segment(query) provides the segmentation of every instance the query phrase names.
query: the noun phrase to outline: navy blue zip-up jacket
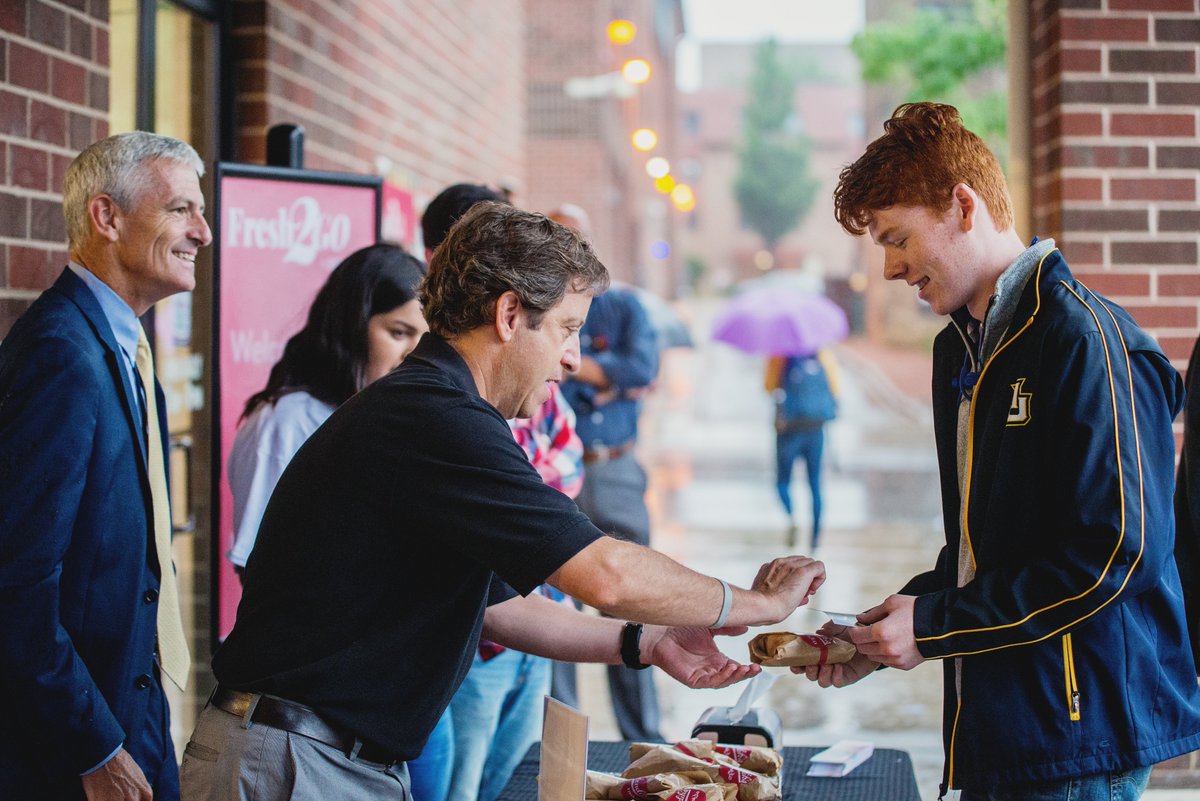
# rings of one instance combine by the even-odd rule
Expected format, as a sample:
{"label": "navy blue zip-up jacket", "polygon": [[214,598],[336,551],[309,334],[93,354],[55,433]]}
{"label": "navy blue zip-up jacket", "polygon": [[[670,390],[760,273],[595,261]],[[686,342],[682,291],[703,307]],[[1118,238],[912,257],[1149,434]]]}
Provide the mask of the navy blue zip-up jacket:
{"label": "navy blue zip-up jacket", "polygon": [[[934,570],[916,577],[900,592],[916,596],[913,633],[924,657],[945,659],[944,735],[946,758],[944,787],[979,789],[1143,767],[1200,748],[1200,693],[1185,628],[1180,583],[1173,555],[1174,418],[1182,405],[1182,383],[1154,340],[1122,309],[1076,282],[1056,249],[1043,259],[1024,289],[1008,330],[988,362],[977,365],[964,333],[966,309],[955,314],[934,345],[933,405],[947,543]],[[956,468],[958,381],[969,370],[978,374],[970,407],[964,510]],[[959,540],[967,537],[976,577],[962,588],[956,586]],[[961,657],[961,694],[956,687],[955,657]]]}

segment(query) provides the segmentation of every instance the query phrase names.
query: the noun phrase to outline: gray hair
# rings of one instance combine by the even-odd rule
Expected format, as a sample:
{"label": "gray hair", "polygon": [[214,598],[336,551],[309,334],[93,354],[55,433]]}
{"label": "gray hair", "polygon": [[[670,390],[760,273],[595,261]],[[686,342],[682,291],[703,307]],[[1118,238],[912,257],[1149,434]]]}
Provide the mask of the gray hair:
{"label": "gray hair", "polygon": [[581,234],[541,215],[520,210],[503,203],[484,201],[474,204],[451,228],[448,235],[435,252],[419,293],[429,330],[447,340],[486,324],[494,313],[497,300],[505,291],[514,291],[527,313],[530,327],[538,329],[545,313],[562,301],[568,291],[598,295],[609,286],[609,274]]}
{"label": "gray hair", "polygon": [[98,194],[108,194],[120,208],[128,210],[134,207],[147,179],[146,171],[155,160],[164,159],[188,165],[195,169],[198,177],[205,173],[204,161],[189,144],[174,138],[142,131],[135,131],[111,136],[89,146],[72,161],[65,174],[63,190],[63,209],[70,247],[75,247],[85,242],[91,231],[88,215],[88,201]]}

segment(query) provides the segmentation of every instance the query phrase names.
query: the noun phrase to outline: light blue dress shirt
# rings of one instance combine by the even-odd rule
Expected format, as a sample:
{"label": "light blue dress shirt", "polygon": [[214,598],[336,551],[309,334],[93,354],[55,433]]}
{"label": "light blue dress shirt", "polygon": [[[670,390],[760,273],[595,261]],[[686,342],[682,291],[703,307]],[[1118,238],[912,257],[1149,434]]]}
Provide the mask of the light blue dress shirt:
{"label": "light blue dress shirt", "polygon": [[96,298],[104,314],[125,357],[123,361],[135,401],[138,405],[142,420],[145,421],[145,405],[144,392],[140,378],[136,370],[136,354],[139,337],[142,327],[138,317],[125,301],[110,287],[86,268],[70,260],[68,266],[88,287]]}

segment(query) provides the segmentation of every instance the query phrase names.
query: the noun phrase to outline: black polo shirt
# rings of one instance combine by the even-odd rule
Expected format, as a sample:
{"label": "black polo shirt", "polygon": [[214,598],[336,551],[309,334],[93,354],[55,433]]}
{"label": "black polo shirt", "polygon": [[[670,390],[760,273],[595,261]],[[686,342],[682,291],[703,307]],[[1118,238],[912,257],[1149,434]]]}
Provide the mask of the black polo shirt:
{"label": "black polo shirt", "polygon": [[472,662],[486,606],[532,590],[583,548],[602,535],[564,494],[546,486],[514,439],[502,414],[480,397],[466,363],[443,339],[428,333],[402,366],[346,402],[300,449],[281,478],[269,502],[247,569],[245,590],[234,629],[213,659],[214,674],[224,687],[268,693],[307,705],[357,736],[403,759],[415,759]]}

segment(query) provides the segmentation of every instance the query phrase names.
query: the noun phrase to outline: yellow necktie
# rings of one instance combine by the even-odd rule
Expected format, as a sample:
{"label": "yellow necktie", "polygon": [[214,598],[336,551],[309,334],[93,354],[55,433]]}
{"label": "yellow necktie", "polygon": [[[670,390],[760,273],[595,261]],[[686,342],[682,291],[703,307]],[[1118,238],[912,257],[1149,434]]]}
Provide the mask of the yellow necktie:
{"label": "yellow necktie", "polygon": [[166,474],[157,407],[153,365],[149,344],[143,329],[139,331],[139,340],[135,364],[144,389],[147,438],[147,466],[152,498],[154,537],[160,571],[160,586],[157,615],[157,637],[161,671],[182,690],[186,687],[191,667],[191,659],[181,617],[176,577],[171,556],[171,538],[172,530]]}

